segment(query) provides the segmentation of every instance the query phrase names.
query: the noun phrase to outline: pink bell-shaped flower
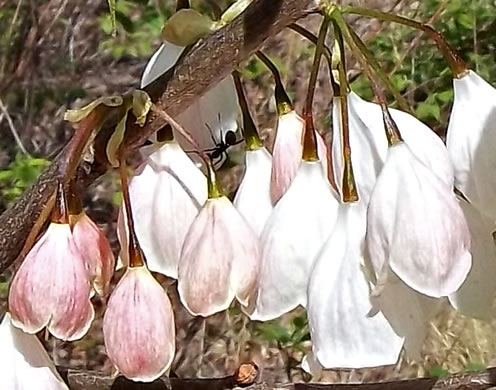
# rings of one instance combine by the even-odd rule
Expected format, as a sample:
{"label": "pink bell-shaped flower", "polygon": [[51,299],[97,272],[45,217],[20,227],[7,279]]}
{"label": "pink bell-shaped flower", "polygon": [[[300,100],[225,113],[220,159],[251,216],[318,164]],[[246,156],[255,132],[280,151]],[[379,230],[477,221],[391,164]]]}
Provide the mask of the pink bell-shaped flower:
{"label": "pink bell-shaped flower", "polygon": [[90,282],[97,293],[102,296],[106,295],[115,267],[115,259],[110,244],[102,231],[96,224],[83,210],[78,191],[74,182],[71,182],[68,200],[69,222],[72,228],[73,239],[78,249],[85,264]]}
{"label": "pink bell-shaped flower", "polygon": [[[158,272],[173,278],[177,278],[179,260],[185,237],[191,225],[207,198],[207,188],[206,177],[181,148],[177,142],[169,139],[160,145],[154,145],[151,153],[130,181],[129,188],[133,213],[135,217],[134,225],[139,242],[147,260],[148,267],[151,271]],[[118,223],[120,232],[124,231],[125,225],[121,210]],[[121,248],[126,248],[127,235],[120,233]],[[121,255],[125,263],[125,256]]]}
{"label": "pink bell-shaped flower", "polygon": [[496,220],[496,178],[494,174],[496,167],[496,155],[494,151],[496,144],[496,89],[472,71],[468,72],[459,78],[454,80],[454,102],[447,132],[447,146],[450,153],[455,171],[455,185],[480,212]]}
{"label": "pink bell-shaped flower", "polygon": [[64,382],[56,370],[54,365],[43,346],[35,335],[25,333],[21,330],[13,326],[11,322],[11,315],[7,312],[4,316],[0,328],[0,344],[2,347],[2,352],[0,355],[0,373],[2,382],[1,387],[7,390],[70,390]]}
{"label": "pink bell-shaped flower", "polygon": [[[238,128],[238,122],[240,115],[236,92],[232,77],[228,76],[217,84],[179,115],[176,119],[182,126],[190,131],[201,149],[211,148],[223,139],[223,133],[229,130],[236,132]],[[147,64],[142,76],[141,87],[145,87],[174,66],[184,48],[165,41],[153,55]],[[186,150],[194,148],[181,134],[175,134],[179,142]]]}
{"label": "pink bell-shaped flower", "polygon": [[259,241],[256,235],[245,220],[234,207],[227,197],[223,196],[216,180],[213,168],[209,165],[209,198],[190,227],[183,246],[179,265],[178,288],[181,301],[188,311],[194,315],[208,316],[227,309],[235,297],[244,306],[248,305],[249,296],[253,293],[259,272],[260,264]]}
{"label": "pink bell-shaped flower", "polygon": [[[273,159],[271,179],[271,196],[273,204],[276,204],[285,193],[294,179],[301,161],[301,156],[303,148],[303,139],[304,121],[292,108],[286,112],[281,113],[278,118],[278,122],[275,140],[273,150]],[[328,168],[327,154],[327,148],[322,136],[316,132],[316,136],[318,148],[318,154],[326,176]]]}
{"label": "pink bell-shaped flower", "polygon": [[[470,242],[469,230],[462,211],[451,188],[411,151],[408,145],[400,141],[389,148],[388,156],[371,196],[367,217],[367,249],[378,278],[382,278],[389,268],[406,284],[419,292],[432,297],[448,296],[459,288],[465,279],[471,267]],[[427,142],[424,147],[428,151],[432,146]]]}
{"label": "pink bell-shaped flower", "polygon": [[150,382],[156,379],[166,372],[172,363],[175,351],[175,339],[174,314],[168,296],[162,287],[154,278],[145,265],[128,268],[111,295],[104,315],[103,330],[106,351],[113,364],[124,376],[135,381]]}
{"label": "pink bell-shaped flower", "polygon": [[[303,150],[305,158],[301,162],[295,177],[288,190],[276,205],[268,221],[262,234],[262,267],[257,291],[250,316],[251,319],[264,321],[273,319],[295,308],[299,305],[306,306],[308,278],[316,256],[332,230],[337,213],[339,203],[335,196],[321,163],[318,159],[315,142],[308,142],[316,148],[311,154],[309,150]],[[306,131],[305,137],[315,140],[312,135],[313,129]]]}
{"label": "pink bell-shaped flower", "polygon": [[365,271],[364,245],[366,224],[365,220],[366,208],[362,202],[342,204],[331,235],[317,256],[308,284],[308,316],[314,356],[326,368],[359,368],[396,364],[403,345],[403,337],[397,335],[382,313],[378,312],[371,315],[372,305],[369,294],[371,287]]}
{"label": "pink bell-shaped flower", "polygon": [[94,317],[94,310],[90,300],[90,284],[84,261],[74,239],[68,220],[64,192],[59,188],[57,203],[52,219],[47,230],[29,252],[12,281],[9,294],[9,306],[12,316],[12,323],[28,333],[36,333],[46,326],[50,333],[58,338],[70,341],[79,339],[85,335],[89,328]]}
{"label": "pink bell-shaped flower", "polygon": [[449,296],[450,303],[455,309],[465,315],[482,319],[488,319],[491,315],[491,310],[496,293],[496,285],[494,282],[494,276],[496,273],[496,248],[492,233],[495,229],[495,223],[481,213],[473,206],[464,200],[459,199],[459,203],[463,210],[471,235],[471,246],[470,251],[472,255],[472,267],[466,279],[459,289]]}

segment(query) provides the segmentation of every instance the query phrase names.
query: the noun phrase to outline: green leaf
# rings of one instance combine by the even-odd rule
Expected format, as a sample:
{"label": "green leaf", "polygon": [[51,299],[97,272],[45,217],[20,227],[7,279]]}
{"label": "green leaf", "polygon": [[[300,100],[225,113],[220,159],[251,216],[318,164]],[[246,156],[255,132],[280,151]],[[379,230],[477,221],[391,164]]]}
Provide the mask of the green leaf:
{"label": "green leaf", "polygon": [[429,376],[436,377],[440,377],[449,375],[449,371],[439,366],[435,366],[429,369]]}
{"label": "green leaf", "polygon": [[478,363],[470,363],[465,367],[465,371],[468,372],[472,372],[484,370],[486,367],[485,365]]}
{"label": "green leaf", "polygon": [[424,102],[420,102],[422,103],[419,103],[416,109],[416,116],[421,120],[426,120],[434,118],[435,119],[439,121],[441,120],[441,113],[439,105],[432,103]]}

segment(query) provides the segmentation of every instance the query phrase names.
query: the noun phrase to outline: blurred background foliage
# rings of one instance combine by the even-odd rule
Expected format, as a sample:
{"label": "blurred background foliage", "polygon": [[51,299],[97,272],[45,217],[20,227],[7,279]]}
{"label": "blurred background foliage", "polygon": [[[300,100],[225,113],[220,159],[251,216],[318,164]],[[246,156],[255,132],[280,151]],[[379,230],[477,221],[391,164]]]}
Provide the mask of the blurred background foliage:
{"label": "blurred background foliage", "polygon": [[[146,62],[160,42],[162,25],[173,14],[175,3],[170,0],[116,0],[116,37],[112,36],[112,22],[106,0],[42,0],[34,2],[23,0],[0,0],[0,212],[13,202],[35,179],[73,133],[73,129],[63,122],[63,113],[68,107],[79,106],[99,96],[120,93],[135,87]],[[220,359],[219,354],[237,353],[252,356],[263,355],[265,362],[283,371],[272,374],[280,381],[310,379],[299,370],[295,375],[294,370],[310,347],[306,317],[301,311],[265,324],[247,324],[237,309],[203,322],[191,318],[177,304],[178,329],[184,329],[184,342],[178,343],[177,373],[212,375],[223,374],[232,367],[224,359],[214,371],[206,357],[212,351],[214,363]],[[353,17],[348,20],[364,40],[396,87],[405,97],[417,116],[443,137],[447,126],[453,95],[450,71],[434,44],[414,30],[401,26]],[[376,7],[432,23],[472,67],[489,82],[496,86],[496,0],[367,0],[356,0],[355,5]],[[335,372],[325,378],[335,381],[391,379],[398,376],[445,375],[449,371],[473,370],[494,363],[496,354],[495,326],[447,314],[431,328],[422,363],[408,366],[403,360],[396,368],[353,372],[344,374]],[[279,69],[297,108],[301,107],[313,54],[313,45],[287,30],[268,41],[264,49]],[[258,59],[254,58],[242,65],[246,91],[262,135],[270,147],[275,121],[271,75]],[[118,181],[110,171],[85,193],[86,210],[107,232],[116,250],[115,223],[120,196]],[[98,319],[87,341],[72,345],[51,340],[48,345],[55,360],[69,366],[110,370],[102,348]],[[327,69],[321,72],[314,110],[322,132],[329,132],[331,96]],[[352,88],[365,99],[373,99],[372,90],[352,58],[348,62]],[[212,14],[212,2],[223,10],[231,1],[194,0],[192,6],[205,13]],[[0,277],[0,297],[5,302],[9,279],[9,274]],[[189,360],[181,366],[182,348],[194,357],[203,356],[198,364]],[[318,19],[309,19],[301,23],[315,32],[318,28]],[[232,345],[246,339],[246,331],[252,344],[246,349]],[[226,339],[223,328],[237,329],[229,333],[231,339]],[[191,345],[199,337],[203,342]]]}

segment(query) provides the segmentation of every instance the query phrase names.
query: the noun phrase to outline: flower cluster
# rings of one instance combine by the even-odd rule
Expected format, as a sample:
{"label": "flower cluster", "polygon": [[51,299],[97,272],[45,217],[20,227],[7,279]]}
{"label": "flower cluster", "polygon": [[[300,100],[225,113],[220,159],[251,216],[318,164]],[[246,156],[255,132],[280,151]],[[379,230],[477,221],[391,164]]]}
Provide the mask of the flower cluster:
{"label": "flower cluster", "polygon": [[[263,145],[250,114],[237,71],[219,83],[178,118],[159,130],[149,146],[142,148],[142,162],[129,182],[121,145],[129,110],[142,125],[151,104],[145,93],[135,93],[109,105],[127,109],[106,150],[109,161],[120,169],[123,198],[118,220],[121,265],[126,269],[110,295],[102,326],[108,358],[123,375],[137,381],[151,382],[169,370],[175,354],[174,314],[170,300],[152,272],[176,279],[181,302],[192,315],[209,316],[229,308],[235,300],[252,320],[270,321],[300,306],[306,308],[314,353],[306,359],[309,365],[330,368],[356,368],[395,364],[403,348],[413,359],[419,356],[429,321],[436,315],[445,297],[455,309],[467,315],[484,318],[496,292],[490,279],[496,268],[496,249],[492,236],[496,214],[496,182],[490,173],[496,166],[492,151],[496,127],[496,90],[470,70],[455,71],[455,98],[448,130],[447,147],[434,132],[406,111],[388,108],[378,86],[374,86],[378,103],[366,102],[346,86],[342,40],[349,33],[338,12],[332,9],[338,45],[332,74],[339,74],[339,82],[333,79],[335,94],[332,101],[332,138],[330,146],[313,126],[311,107],[314,86],[310,84],[307,105],[301,117],[292,106],[274,66],[268,65],[274,74],[278,122],[272,154]],[[94,318],[92,295],[107,295],[116,264],[109,244],[99,227],[83,212],[74,182],[59,186],[50,223],[27,254],[10,287],[9,310],[0,326],[0,337],[13,353],[4,365],[30,374],[25,383],[39,381],[48,389],[66,388],[34,334],[44,328],[60,340],[78,340],[86,334]],[[179,11],[164,31],[166,41],[151,58],[142,79],[142,87],[152,83],[175,64],[184,47],[228,20],[232,15],[215,23],[190,10]],[[216,170],[217,159],[231,146],[240,142],[238,128],[243,129],[245,172],[236,194],[230,198],[221,187]],[[312,76],[316,76],[329,20],[327,14],[319,35]],[[29,388],[29,384],[18,385],[19,375],[6,378],[14,388]],[[189,32],[182,23],[186,16],[197,27]],[[194,162],[189,148],[193,148],[203,165]],[[265,64],[269,59],[258,53]]]}

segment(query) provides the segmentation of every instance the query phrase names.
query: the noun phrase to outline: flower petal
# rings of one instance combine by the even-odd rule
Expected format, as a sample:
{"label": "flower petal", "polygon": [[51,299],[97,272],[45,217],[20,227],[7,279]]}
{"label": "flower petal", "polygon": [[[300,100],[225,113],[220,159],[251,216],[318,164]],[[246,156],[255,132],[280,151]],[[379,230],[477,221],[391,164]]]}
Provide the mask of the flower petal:
{"label": "flower petal", "polygon": [[103,322],[103,329],[106,351],[111,361],[124,376],[135,381],[150,382],[161,376],[170,366],[173,360],[175,349],[175,338],[174,315],[168,296],[162,287],[145,267],[128,268],[109,299]]}

